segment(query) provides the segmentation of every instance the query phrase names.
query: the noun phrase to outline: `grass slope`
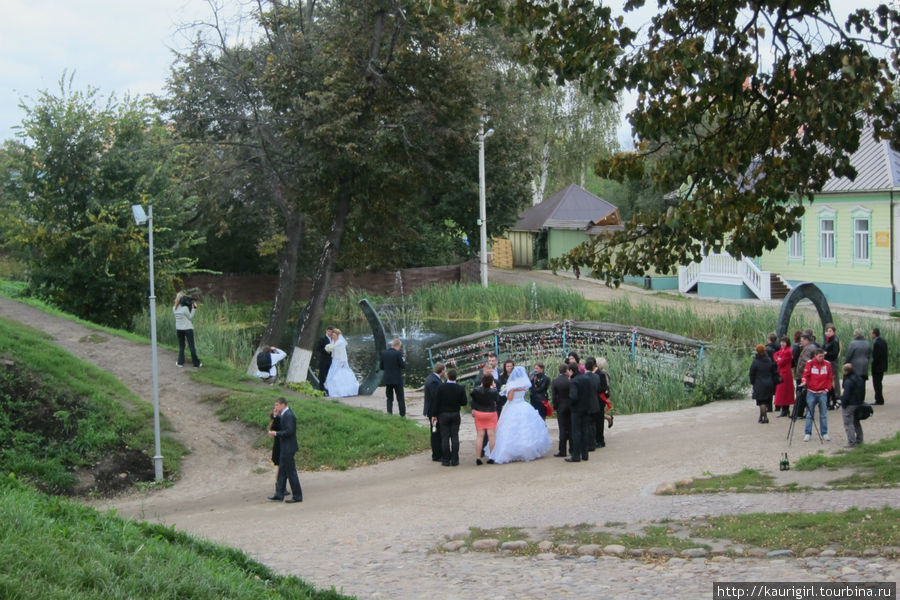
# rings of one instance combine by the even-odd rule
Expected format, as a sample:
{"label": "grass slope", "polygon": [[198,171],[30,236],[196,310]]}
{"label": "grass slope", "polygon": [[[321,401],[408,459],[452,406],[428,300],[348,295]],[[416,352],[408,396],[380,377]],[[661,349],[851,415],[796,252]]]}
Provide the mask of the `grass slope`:
{"label": "grass slope", "polygon": [[128,521],[81,506],[67,500],[35,492],[7,475],[0,478],[0,552],[4,559],[0,565],[0,598],[7,600],[157,599],[190,598],[194,600],[233,598],[248,600],[306,599],[325,600],[348,598],[334,591],[318,591],[298,578],[280,576],[236,550],[196,539],[164,526]]}

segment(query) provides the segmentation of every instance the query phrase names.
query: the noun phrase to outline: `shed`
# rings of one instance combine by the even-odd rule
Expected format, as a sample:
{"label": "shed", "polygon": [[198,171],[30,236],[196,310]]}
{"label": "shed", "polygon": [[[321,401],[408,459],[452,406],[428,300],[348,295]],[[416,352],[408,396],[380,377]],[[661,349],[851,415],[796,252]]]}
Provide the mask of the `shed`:
{"label": "shed", "polygon": [[513,250],[513,262],[515,267],[532,267],[535,260],[560,257],[576,246],[596,235],[602,235],[613,229],[620,229],[621,225],[617,207],[574,183],[524,212],[508,231]]}

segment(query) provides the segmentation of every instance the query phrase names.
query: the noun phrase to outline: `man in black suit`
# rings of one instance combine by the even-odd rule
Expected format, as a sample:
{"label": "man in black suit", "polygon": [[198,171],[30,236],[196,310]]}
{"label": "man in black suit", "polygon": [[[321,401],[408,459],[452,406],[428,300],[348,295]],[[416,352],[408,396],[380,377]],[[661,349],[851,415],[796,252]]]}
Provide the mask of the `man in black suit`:
{"label": "man in black suit", "polygon": [[386,409],[388,414],[392,414],[394,397],[396,395],[399,413],[402,418],[406,416],[406,408],[404,394],[403,375],[402,371],[405,367],[404,357],[401,351],[402,343],[399,338],[393,338],[390,347],[382,351],[380,357],[380,367],[383,372],[383,380],[386,390]]}
{"label": "man in black suit", "polygon": [[297,503],[303,500],[301,488],[295,465],[295,454],[298,450],[298,445],[296,433],[296,417],[288,407],[286,398],[280,398],[275,401],[272,415],[280,417],[280,429],[269,431],[269,435],[278,441],[278,469],[275,493],[269,500],[278,501],[284,500],[287,482],[290,482],[292,497],[286,500],[285,503]]}
{"label": "man in black suit", "polygon": [[332,354],[324,348],[333,342],[330,335],[334,328],[330,326],[326,328],[326,334],[318,340],[314,348],[318,356],[318,368],[319,389],[325,392],[325,381],[331,365],[332,359]]}
{"label": "man in black suit", "polygon": [[591,400],[591,404],[589,410],[589,416],[591,432],[591,437],[588,442],[589,452],[600,448],[605,447],[604,430],[605,419],[603,411],[605,407],[604,403],[599,398],[600,393],[607,391],[606,379],[599,373],[596,358],[590,357],[585,360],[585,366],[586,372],[592,379],[597,388],[597,392]]}
{"label": "man in black suit", "polygon": [[568,369],[566,364],[561,364],[558,369],[559,375],[551,381],[552,405],[558,419],[559,439],[558,452],[553,456],[560,457],[567,457],[567,445],[571,451],[571,406],[569,397],[570,381],[568,374]]}
{"label": "man in black suit", "polygon": [[459,430],[461,421],[460,414],[460,408],[468,403],[465,388],[456,382],[457,374],[456,369],[449,369],[447,373],[447,381],[437,388],[435,401],[436,405],[435,411],[437,415],[441,434],[442,456],[442,466],[459,466]]}
{"label": "man in black suit", "polygon": [[870,335],[873,339],[873,345],[871,357],[871,370],[873,387],[875,392],[875,405],[884,405],[882,381],[888,365],[888,350],[886,342],[880,335],[880,328],[873,328]]}
{"label": "man in black suit", "polygon": [[443,362],[437,362],[434,366],[433,371],[426,379],[424,383],[424,415],[430,418],[431,430],[431,437],[432,461],[442,461],[441,437],[438,419],[436,395],[438,387],[443,383],[442,376],[445,367]]}
{"label": "man in black suit", "polygon": [[574,362],[570,362],[567,367],[570,379],[570,386],[569,395],[571,410],[572,436],[572,456],[564,460],[568,462],[588,461],[589,457],[588,443],[591,432],[589,411],[591,404],[591,396],[597,397],[597,389],[595,381],[586,374],[579,374],[578,365]]}

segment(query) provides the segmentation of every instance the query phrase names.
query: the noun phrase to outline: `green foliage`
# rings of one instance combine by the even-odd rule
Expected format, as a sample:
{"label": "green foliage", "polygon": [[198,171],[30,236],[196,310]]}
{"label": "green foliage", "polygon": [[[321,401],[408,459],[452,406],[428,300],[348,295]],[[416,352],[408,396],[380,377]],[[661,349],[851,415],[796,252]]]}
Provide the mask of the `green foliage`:
{"label": "green foliage", "polygon": [[133,223],[130,205],[154,203],[157,215],[154,219],[156,291],[168,295],[175,275],[187,271],[192,262],[185,257],[195,235],[182,229],[192,203],[178,192],[177,154],[169,145],[170,133],[145,100],[127,100],[117,105],[112,97],[103,105],[95,90],[73,91],[70,81],[61,81],[58,95],[42,92],[34,106],[26,106],[19,140],[8,142],[2,155],[0,208],[3,218],[3,240],[28,262],[30,291],[69,312],[97,323],[121,327],[130,323],[147,292],[147,232]]}
{"label": "green foliage", "polygon": [[477,284],[454,284],[450,285],[430,285],[417,289],[412,295],[412,302],[420,308],[426,317],[483,321],[516,320],[559,320],[576,317],[581,320],[592,320],[598,313],[598,304],[587,301],[580,293],[555,287],[490,285],[487,289]]}
{"label": "green foliage", "polygon": [[[54,345],[47,337],[23,325],[0,319],[0,356],[11,364],[0,366],[0,472],[13,472],[52,492],[67,492],[73,484],[71,469],[90,465],[108,453],[129,447],[144,451],[149,456],[153,456],[152,406],[134,395],[111,375],[81,361]],[[162,443],[169,476],[176,476],[185,448],[167,436]]]}
{"label": "green foliage", "polygon": [[713,476],[694,479],[687,483],[677,483],[673,493],[678,494],[705,493],[717,493],[723,491],[729,491],[733,488],[740,492],[747,492],[751,491],[762,492],[774,484],[774,478],[770,475],[766,475],[749,468],[744,468],[738,473],[729,475]]}
{"label": "green foliage", "polygon": [[0,481],[0,520],[4,525],[0,538],[0,552],[5,558],[0,570],[0,596],[21,600],[55,599],[86,600],[102,597],[156,599],[185,598],[217,600],[221,598],[307,600],[339,600],[348,598],[334,591],[318,591],[298,578],[281,576],[237,550],[194,538],[171,527],[125,520],[66,500],[34,492],[10,476],[1,476]]}
{"label": "green foliage", "polygon": [[698,259],[706,252],[728,251],[732,256],[758,256],[798,230],[803,200],[811,200],[831,176],[856,177],[848,157],[857,150],[865,121],[870,122],[875,139],[887,138],[900,148],[900,102],[894,92],[900,66],[895,40],[900,36],[900,12],[892,3],[883,3],[874,11],[859,7],[841,24],[827,2],[788,4],[720,0],[712,11],[707,4],[661,0],[648,26],[640,32],[626,25],[628,14],[644,6],[644,0],[627,2],[619,15],[606,4],[587,0],[515,0],[504,4],[488,0],[460,3],[462,13],[493,23],[498,21],[529,37],[521,52],[537,66],[544,80],[574,81],[601,103],[610,102],[626,90],[638,95],[637,107],[628,116],[638,143],[636,150],[601,159],[595,168],[600,176],[621,180],[649,178],[660,196],[668,195],[664,207],[640,212],[609,240],[599,236],[555,263],[562,267],[588,266],[592,273],[619,283],[623,275],[642,275],[650,266],[660,271]]}

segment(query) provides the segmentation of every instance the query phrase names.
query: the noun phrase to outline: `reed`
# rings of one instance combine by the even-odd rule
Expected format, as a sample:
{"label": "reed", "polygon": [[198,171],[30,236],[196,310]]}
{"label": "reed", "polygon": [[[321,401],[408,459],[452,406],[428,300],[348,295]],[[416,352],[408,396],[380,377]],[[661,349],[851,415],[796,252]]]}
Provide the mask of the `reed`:
{"label": "reed", "polygon": [[505,320],[558,320],[569,319],[592,320],[601,314],[599,305],[587,300],[577,292],[559,288],[530,285],[520,286],[493,285],[485,288],[477,284],[464,284],[442,285],[434,284],[420,288],[413,293],[412,300],[422,311],[426,317],[494,322]]}

